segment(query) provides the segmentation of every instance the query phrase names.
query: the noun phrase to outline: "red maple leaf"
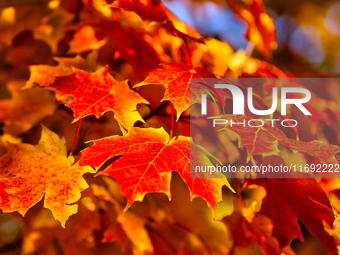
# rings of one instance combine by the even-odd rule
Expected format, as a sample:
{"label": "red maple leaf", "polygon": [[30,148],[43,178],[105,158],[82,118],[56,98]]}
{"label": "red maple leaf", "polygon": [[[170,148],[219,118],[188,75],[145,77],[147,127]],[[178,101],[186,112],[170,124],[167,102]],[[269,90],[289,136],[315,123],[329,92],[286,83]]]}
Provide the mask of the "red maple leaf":
{"label": "red maple leaf", "polygon": [[169,64],[165,63],[161,63],[162,68],[151,71],[146,79],[142,82],[134,86],[136,87],[153,84],[163,84],[168,85],[164,95],[163,100],[167,100],[171,102],[174,106],[177,112],[177,121],[183,112],[189,108],[189,106],[195,103],[200,102],[200,96],[203,91],[197,88],[203,86],[198,83],[191,84],[191,78],[202,78],[202,82],[204,82],[203,78],[216,78],[215,75],[210,72],[204,68],[194,68],[190,65],[186,63],[173,63]]}
{"label": "red maple leaf", "polygon": [[[115,179],[120,185],[123,193],[128,199],[128,203],[125,209],[129,208],[134,201],[142,201],[146,193],[151,192],[162,192],[170,197],[170,183],[172,171],[177,171],[188,186],[191,193],[191,197],[201,196],[207,201],[208,205],[215,210],[218,202],[221,200],[221,186],[226,185],[232,189],[222,173],[216,173],[213,175],[208,174],[197,176],[194,172],[193,165],[211,165],[211,161],[205,156],[210,154],[201,147],[195,145],[191,142],[189,137],[178,136],[173,138],[169,141],[169,136],[163,128],[157,129],[150,128],[146,129],[136,128],[132,128],[126,136],[113,136],[93,141],[94,145],[82,151],[82,156],[79,163],[81,165],[89,165],[98,168],[102,165],[109,159],[121,155],[123,155],[98,175],[108,175]],[[190,175],[190,171],[193,171],[194,179]]]}

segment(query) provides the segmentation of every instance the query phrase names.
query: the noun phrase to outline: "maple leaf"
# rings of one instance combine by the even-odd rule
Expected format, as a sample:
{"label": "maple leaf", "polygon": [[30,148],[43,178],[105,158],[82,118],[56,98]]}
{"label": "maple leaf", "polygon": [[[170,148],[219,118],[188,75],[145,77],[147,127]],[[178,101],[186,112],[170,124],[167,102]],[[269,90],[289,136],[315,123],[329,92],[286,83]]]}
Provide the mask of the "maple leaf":
{"label": "maple leaf", "polygon": [[[333,223],[334,219],[332,208],[326,195],[315,179],[309,178],[297,179],[299,178],[290,178],[284,179],[270,178],[266,179],[260,178],[249,181],[265,187],[267,194],[263,201],[260,212],[269,215],[273,223],[273,236],[277,238],[282,248],[289,244],[291,240],[297,237],[303,240],[301,231],[296,218],[301,220],[305,227],[311,231],[325,246],[331,255],[336,249],[335,243],[333,237],[329,236],[324,230],[323,221],[330,225]],[[285,164],[279,157],[273,156],[276,159],[271,159],[271,164]]]}
{"label": "maple leaf", "polygon": [[[278,128],[269,126],[268,124],[265,124],[261,127],[254,127],[239,125],[235,125],[232,127],[229,126],[225,128],[231,130],[240,136],[239,146],[247,149],[248,157],[248,161],[252,155],[258,155],[262,154],[267,155],[271,155],[279,152],[278,143],[288,147],[295,151],[306,154],[311,157],[319,159],[323,163],[337,164],[337,161],[334,155],[340,152],[340,148],[334,145],[328,144],[324,142],[315,140],[310,142],[297,141],[289,138],[280,130]],[[225,115],[231,119],[235,119],[239,122],[248,121],[252,118],[246,117],[237,117],[233,115]]]}
{"label": "maple leaf", "polygon": [[[75,31],[75,35],[69,44],[70,48],[69,53],[82,52],[91,49],[98,49],[104,45],[107,40],[111,41],[111,37],[115,40],[114,57],[123,59],[132,65],[135,74],[139,79],[139,81],[144,78],[149,71],[157,67],[162,61],[165,62],[166,58],[163,51],[144,30],[122,26],[119,22],[103,18],[95,23],[91,20],[81,26]],[[82,31],[87,29],[91,32]],[[88,23],[92,26],[86,24]]]}
{"label": "maple leaf", "polygon": [[72,58],[63,58],[55,57],[54,60],[58,62],[58,66],[42,65],[33,65],[29,66],[30,72],[30,77],[26,84],[25,88],[30,88],[34,87],[35,83],[39,84],[39,86],[44,87],[52,84],[57,76],[65,76],[72,75],[73,71],[72,67],[88,71],[95,71],[95,64],[98,53],[95,50],[88,55],[86,59],[78,55]]}
{"label": "maple leaf", "polygon": [[56,77],[59,76],[72,75],[73,71],[71,66],[67,66],[61,65],[59,64],[58,66],[42,65],[35,65],[29,66],[30,72],[31,73],[30,78],[27,82],[25,88],[30,88],[34,87],[35,82],[36,83],[43,87],[47,86],[53,83]]}
{"label": "maple leaf", "polygon": [[119,23],[115,21],[109,20],[102,20],[96,27],[98,31],[96,33],[96,37],[99,39],[109,38],[111,37],[115,40],[116,48],[115,57],[119,57],[125,60],[133,66],[135,75],[141,79],[145,77],[149,71],[157,67],[161,62],[161,53],[165,54],[145,32],[145,31],[136,30],[135,28],[124,27]]}
{"label": "maple leaf", "polygon": [[203,86],[196,82],[193,84],[189,83],[191,78],[216,78],[214,74],[203,68],[192,68],[189,64],[185,63],[161,63],[162,68],[151,71],[146,79],[142,82],[133,87],[138,87],[146,85],[155,84],[163,84],[168,85],[164,95],[163,100],[171,101],[175,108],[177,112],[177,121],[184,110],[188,109],[190,105],[200,102],[200,96],[203,92],[197,88]]}
{"label": "maple leaf", "polygon": [[67,158],[65,142],[64,138],[60,139],[57,135],[42,125],[42,133],[39,143],[35,146],[28,144],[8,144],[8,152],[0,158],[0,164],[1,174],[0,185],[4,192],[0,193],[1,199],[0,206],[3,212],[10,212],[17,211],[23,215],[34,205],[40,201],[45,194],[44,203],[44,207],[51,210],[55,219],[59,220],[63,227],[70,215],[77,213],[77,205],[69,205],[75,202],[81,197],[80,192],[88,187],[88,186],[82,175],[86,173],[94,173],[92,167],[82,167],[75,163],[73,157]]}
{"label": "maple leaf", "polygon": [[175,137],[169,141],[169,136],[163,128],[156,129],[150,128],[146,129],[136,128],[132,128],[126,136],[113,136],[93,141],[94,145],[82,151],[82,156],[79,163],[81,165],[89,165],[97,168],[104,164],[105,161],[119,155],[124,155],[103,171],[97,174],[112,176],[120,185],[122,190],[122,194],[127,197],[128,201],[125,211],[129,208],[134,201],[142,201],[146,193],[151,192],[163,192],[170,198],[170,189],[171,171],[177,171],[188,186],[191,193],[191,198],[198,196],[203,197],[207,202],[209,206],[215,210],[218,202],[221,200],[221,186],[226,185],[232,189],[225,177],[220,172],[215,175],[194,175],[200,178],[190,178],[190,171],[194,172],[193,165],[212,165],[206,155],[209,155],[207,151],[201,147],[194,145],[190,138],[181,136]]}
{"label": "maple leaf", "polygon": [[67,76],[62,76],[56,77],[55,81],[50,86],[56,89],[62,94],[75,96],[72,102],[65,104],[69,107],[72,108],[74,116],[74,122],[80,119],[92,114],[99,118],[107,111],[113,111],[115,115],[114,116],[121,125],[126,128],[132,127],[135,122],[138,121],[144,122],[137,110],[135,105],[142,103],[147,104],[149,103],[137,93],[129,88],[127,81],[117,82],[110,74],[109,76],[107,67],[103,67],[95,73],[91,73],[74,68],[74,74]]}
{"label": "maple leaf", "polygon": [[69,43],[70,48],[69,51],[70,54],[84,52],[82,51],[94,50],[98,50],[106,44],[108,40],[107,38],[100,40],[95,36],[95,32],[93,27],[91,26],[85,25],[87,26],[81,26],[77,31],[74,36],[74,37]]}

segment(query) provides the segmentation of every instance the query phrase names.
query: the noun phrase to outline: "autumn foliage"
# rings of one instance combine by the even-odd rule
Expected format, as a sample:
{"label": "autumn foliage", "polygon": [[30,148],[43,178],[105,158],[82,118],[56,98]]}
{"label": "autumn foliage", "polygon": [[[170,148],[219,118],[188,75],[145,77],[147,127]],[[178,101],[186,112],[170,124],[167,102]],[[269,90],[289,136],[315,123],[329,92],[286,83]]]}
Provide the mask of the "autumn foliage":
{"label": "autumn foliage", "polygon": [[[312,98],[306,105],[312,116],[302,116],[297,108],[290,109],[288,116],[299,120],[300,125],[290,129],[268,124],[258,127],[225,126],[219,131],[206,127],[206,120],[199,117],[201,94],[206,91],[210,95],[209,106],[215,106],[213,114],[236,119],[249,120],[256,117],[248,111],[242,116],[232,116],[232,96],[227,92],[218,93],[205,79],[266,78],[290,78],[294,77],[287,69],[283,71],[273,64],[273,53],[277,48],[277,34],[274,19],[266,12],[263,0],[239,1],[215,1],[228,7],[246,28],[244,37],[249,43],[246,50],[232,48],[228,43],[216,38],[202,35],[180,20],[159,0],[48,0],[16,1],[0,2],[0,210],[0,254],[90,254],[264,254],[268,255],[319,254],[334,254],[340,249],[339,211],[340,207],[340,179],[299,175],[277,178],[272,173],[260,178],[255,175],[238,178],[227,178],[221,173],[192,175],[194,165],[211,165],[215,162],[251,166],[262,164],[282,165],[329,164],[340,164],[340,96],[334,97],[321,92],[323,88],[311,88]],[[267,83],[263,86],[254,86],[254,100],[258,108],[269,109],[273,84]],[[280,120],[286,120],[277,109],[272,116]],[[325,89],[332,95],[333,84],[326,84]],[[191,83],[193,78],[202,80],[197,83]]]}

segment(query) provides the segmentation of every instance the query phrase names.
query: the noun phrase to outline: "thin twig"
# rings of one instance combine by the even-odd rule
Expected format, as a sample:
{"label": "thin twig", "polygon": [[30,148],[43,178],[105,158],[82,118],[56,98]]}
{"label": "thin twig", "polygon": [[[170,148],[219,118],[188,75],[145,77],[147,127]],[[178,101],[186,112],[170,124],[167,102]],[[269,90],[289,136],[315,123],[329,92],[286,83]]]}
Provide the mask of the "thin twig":
{"label": "thin twig", "polygon": [[75,137],[71,151],[69,155],[69,157],[72,156],[74,150],[77,143],[77,140],[79,133],[80,128],[82,120],[81,118],[78,123],[78,125]]}

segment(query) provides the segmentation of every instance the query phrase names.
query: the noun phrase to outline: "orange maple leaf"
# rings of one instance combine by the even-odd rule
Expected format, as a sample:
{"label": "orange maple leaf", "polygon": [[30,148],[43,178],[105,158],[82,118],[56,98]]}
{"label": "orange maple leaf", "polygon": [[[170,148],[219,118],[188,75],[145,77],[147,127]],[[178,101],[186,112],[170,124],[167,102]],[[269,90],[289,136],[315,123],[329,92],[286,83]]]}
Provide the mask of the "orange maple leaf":
{"label": "orange maple leaf", "polygon": [[184,110],[188,109],[190,105],[200,102],[200,96],[202,93],[202,91],[196,87],[203,86],[196,82],[193,84],[190,83],[191,78],[216,78],[215,75],[210,72],[204,68],[194,68],[190,65],[186,63],[161,63],[162,68],[151,71],[146,79],[142,82],[133,87],[136,87],[153,84],[163,84],[168,85],[164,95],[163,100],[171,101],[175,108],[177,112],[177,121]]}
{"label": "orange maple leaf", "polygon": [[50,86],[56,89],[61,93],[67,95],[73,95],[74,99],[70,103],[66,103],[66,106],[72,108],[74,116],[74,122],[80,119],[92,114],[99,118],[106,112],[113,111],[115,115],[114,116],[121,125],[127,129],[133,126],[136,121],[144,122],[136,108],[137,104],[143,103],[148,105],[148,102],[137,93],[129,88],[127,81],[117,82],[110,74],[109,76],[107,67],[103,67],[95,73],[91,73],[74,68],[74,74],[67,76],[62,76],[56,77],[55,81]]}
{"label": "orange maple leaf", "polygon": [[70,48],[69,51],[70,54],[79,53],[84,51],[93,50],[98,50],[104,46],[107,42],[109,38],[105,38],[101,40],[96,37],[95,31],[93,27],[88,25],[86,25],[78,28],[73,38],[69,43]]}
{"label": "orange maple leaf", "polygon": [[8,153],[0,158],[0,167],[1,171],[0,176],[0,195],[1,197],[0,206],[3,212],[10,212],[17,211],[23,215],[34,205],[40,201],[45,193],[44,203],[44,207],[51,210],[55,219],[59,220],[63,227],[70,215],[77,213],[78,205],[70,205],[76,202],[81,196],[80,192],[86,189],[88,186],[82,175],[89,172],[93,174],[94,170],[91,167],[81,166],[74,162],[74,157],[67,158],[67,153],[64,138],[60,139],[57,135],[42,125],[42,134],[39,143],[35,146],[28,144],[8,144]]}
{"label": "orange maple leaf", "polygon": [[125,211],[129,208],[134,201],[142,201],[147,192],[161,192],[166,194],[170,198],[170,188],[171,172],[176,171],[180,174],[184,181],[188,185],[192,198],[199,196],[205,199],[208,204],[215,211],[218,202],[222,199],[221,190],[222,185],[226,185],[232,190],[231,186],[223,174],[217,173],[212,175],[203,173],[194,176],[199,178],[191,178],[190,171],[194,174],[193,165],[212,165],[206,155],[211,155],[203,148],[194,144],[189,137],[180,136],[172,138],[169,142],[169,136],[163,128],[156,129],[150,128],[146,129],[136,128],[132,128],[126,136],[113,136],[93,141],[94,145],[82,151],[82,156],[79,163],[81,165],[89,165],[98,168],[106,161],[119,155],[124,155],[103,171],[97,174],[111,176],[120,184],[123,195],[127,197],[128,201]]}
{"label": "orange maple leaf", "polygon": [[88,55],[86,59],[78,55],[72,58],[63,58],[55,57],[54,60],[58,62],[58,66],[42,65],[33,65],[29,66],[30,72],[30,79],[26,82],[26,86],[23,88],[30,88],[34,87],[35,83],[39,84],[39,86],[44,87],[52,84],[57,76],[63,76],[72,75],[73,71],[72,67],[88,71],[95,71],[95,64],[97,56],[97,52],[93,51]]}

